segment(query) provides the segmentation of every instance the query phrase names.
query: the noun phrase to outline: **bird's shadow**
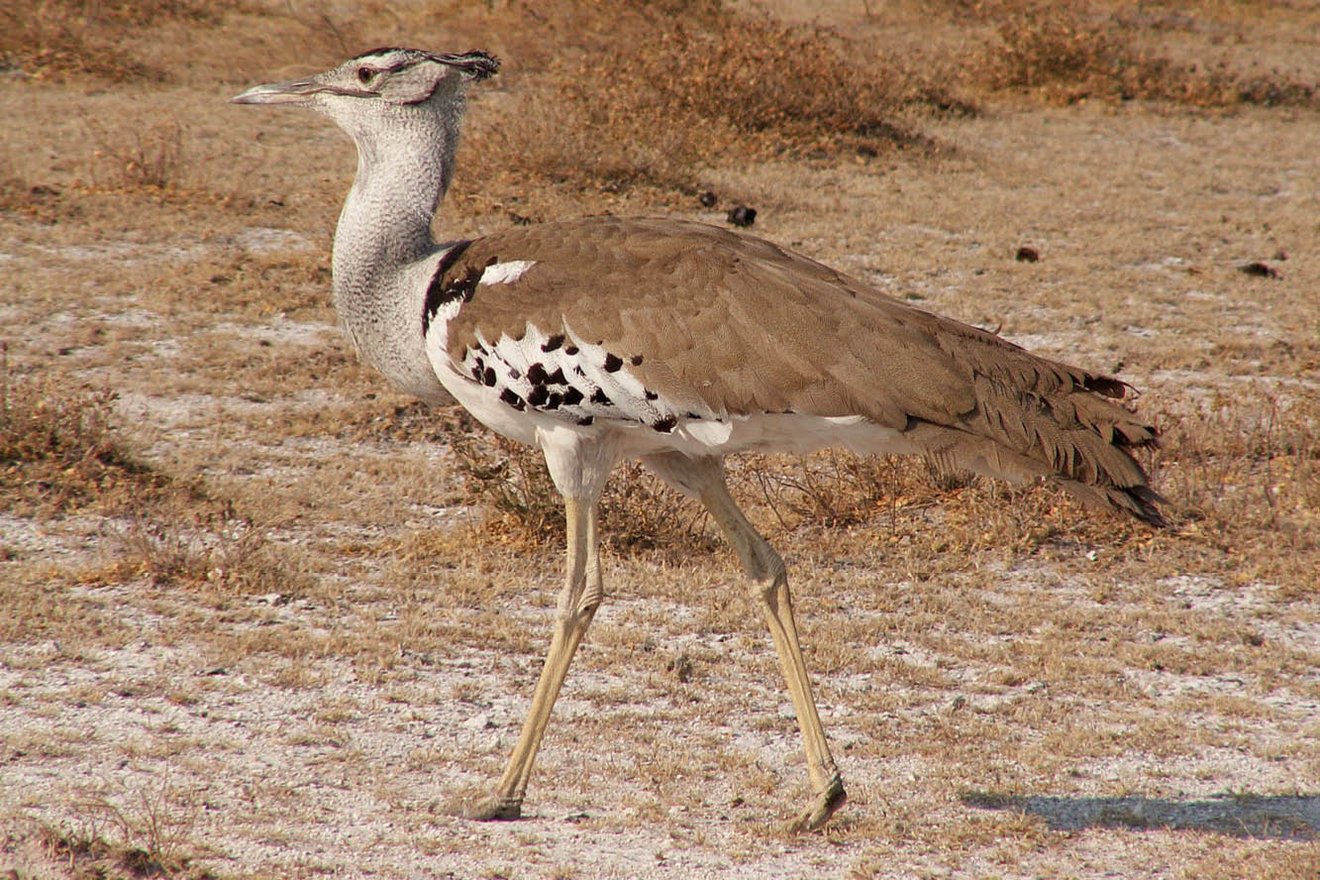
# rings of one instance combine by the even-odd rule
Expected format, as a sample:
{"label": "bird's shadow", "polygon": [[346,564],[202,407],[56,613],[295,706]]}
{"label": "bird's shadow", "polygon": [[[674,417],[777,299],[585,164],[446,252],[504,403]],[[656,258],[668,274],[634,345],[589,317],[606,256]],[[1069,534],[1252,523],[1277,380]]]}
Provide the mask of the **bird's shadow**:
{"label": "bird's shadow", "polygon": [[1246,794],[1227,794],[1198,799],[1171,799],[1138,797],[1080,797],[1012,795],[970,790],[961,794],[964,805],[981,809],[1012,810],[1042,818],[1052,830],[1074,831],[1090,828],[1125,828],[1137,830],[1173,829],[1206,831],[1244,838],[1309,841],[1320,839],[1320,794],[1269,796]]}

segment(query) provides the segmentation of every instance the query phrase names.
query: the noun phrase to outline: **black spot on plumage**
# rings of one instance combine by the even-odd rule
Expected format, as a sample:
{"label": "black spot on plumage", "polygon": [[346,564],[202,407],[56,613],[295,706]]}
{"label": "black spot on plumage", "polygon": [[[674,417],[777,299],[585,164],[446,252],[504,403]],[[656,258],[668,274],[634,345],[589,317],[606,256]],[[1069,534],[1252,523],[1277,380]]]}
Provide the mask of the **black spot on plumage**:
{"label": "black spot on plumage", "polygon": [[567,405],[577,405],[583,400],[584,396],[582,392],[575,387],[570,387],[563,393],[563,403]]}
{"label": "black spot on plumage", "polygon": [[515,380],[520,379],[522,375],[520,370],[515,367],[509,367],[509,377]]}
{"label": "black spot on plumage", "polygon": [[638,366],[642,364],[644,359],[640,353],[631,357],[630,359],[631,365]]}
{"label": "black spot on plumage", "polygon": [[529,382],[535,385],[544,385],[548,380],[548,376],[543,365],[538,362],[529,366],[527,373],[527,377]]}
{"label": "black spot on plumage", "polygon": [[539,407],[546,403],[549,397],[549,393],[548,388],[544,385],[535,385],[526,398],[527,403],[535,407]]}
{"label": "black spot on plumage", "polygon": [[520,396],[510,389],[506,388],[500,394],[501,400],[516,410],[521,411],[525,409],[525,402]]}
{"label": "black spot on plumage", "polygon": [[673,431],[677,424],[677,419],[671,415],[652,423],[651,427],[658,432],[669,433]]}
{"label": "black spot on plumage", "polygon": [[578,355],[579,351],[578,347],[571,345],[564,348],[565,355],[572,356]]}
{"label": "black spot on plumage", "polygon": [[577,421],[578,425],[587,426],[592,425],[594,421],[594,417],[590,415],[579,417]]}
{"label": "black spot on plumage", "polygon": [[613,403],[602,389],[598,387],[593,390],[590,400],[593,404],[608,406],[613,405]]}
{"label": "black spot on plumage", "polygon": [[699,419],[703,418],[698,414],[690,411],[685,414],[685,418],[692,419]]}
{"label": "black spot on plumage", "polygon": [[492,388],[496,383],[496,374],[493,368],[486,367],[482,376],[482,380],[485,385]]}
{"label": "black spot on plumage", "polygon": [[473,378],[477,381],[481,381],[484,373],[484,369],[481,363],[478,362],[472,366],[471,371]]}
{"label": "black spot on plumage", "polygon": [[563,371],[562,367],[556,369],[554,373],[549,374],[546,380],[548,384],[552,384],[563,385],[567,384],[567,380]]}
{"label": "black spot on plumage", "polygon": [[656,400],[659,394],[649,389],[644,390],[645,399],[649,401]]}
{"label": "black spot on plumage", "polygon": [[562,334],[553,334],[542,344],[541,349],[544,352],[551,352],[560,348],[565,343],[565,336]]}
{"label": "black spot on plumage", "polygon": [[563,400],[563,395],[556,392],[554,393],[550,393],[547,400],[544,405],[544,408],[550,410],[557,410],[562,402]]}
{"label": "black spot on plumage", "polygon": [[611,373],[616,372],[623,367],[623,360],[612,353],[607,353],[603,367],[605,371]]}
{"label": "black spot on plumage", "polygon": [[[429,284],[424,302],[422,326],[424,336],[429,332],[430,323],[442,305],[453,300],[457,296],[469,301],[477,283],[472,283],[472,290],[464,294],[462,290],[455,290],[452,285],[452,279],[447,282],[445,276],[470,245],[471,241],[461,241],[450,248],[440,260]],[[479,279],[482,270],[477,270]]]}

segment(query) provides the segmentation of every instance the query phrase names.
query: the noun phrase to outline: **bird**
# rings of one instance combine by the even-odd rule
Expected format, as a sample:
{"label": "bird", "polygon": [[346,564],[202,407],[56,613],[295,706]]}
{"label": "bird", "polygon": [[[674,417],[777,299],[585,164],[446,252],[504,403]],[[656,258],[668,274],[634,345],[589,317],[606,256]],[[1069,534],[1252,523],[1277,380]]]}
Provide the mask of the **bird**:
{"label": "bird", "polygon": [[458,402],[488,429],[541,450],[566,517],[566,567],[545,662],[505,772],[492,787],[453,803],[452,813],[474,820],[519,819],[538,749],[574,655],[605,596],[600,559],[598,501],[615,465],[634,459],[678,491],[699,500],[735,551],[773,641],[797,718],[811,791],[807,802],[783,824],[788,832],[820,830],[848,797],[819,716],[801,646],[784,561],[740,509],[725,483],[725,457],[746,451],[803,453],[836,445],[864,454],[920,455],[937,466],[1020,482],[1053,481],[1087,504],[1160,527],[1167,524],[1158,495],[1134,452],[1158,444],[1158,430],[1135,414],[1133,387],[1117,378],[1037,356],[995,334],[904,303],[825,265],[750,234],[676,218],[596,216],[508,228],[470,239],[436,240],[431,226],[452,177],[468,86],[496,75],[501,62],[483,50],[455,54],[391,47],[370,50],[314,76],[254,86],[231,99],[236,103],[309,108],[335,121],[356,143],[358,166],[337,224],[332,251],[332,296],[341,323],[362,357],[397,388],[431,403]]}

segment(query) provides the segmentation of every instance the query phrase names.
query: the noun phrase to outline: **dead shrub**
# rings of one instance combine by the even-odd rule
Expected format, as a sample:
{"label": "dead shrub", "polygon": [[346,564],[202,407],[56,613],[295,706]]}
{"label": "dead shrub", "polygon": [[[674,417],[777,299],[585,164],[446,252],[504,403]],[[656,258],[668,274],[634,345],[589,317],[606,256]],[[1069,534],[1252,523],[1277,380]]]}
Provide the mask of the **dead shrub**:
{"label": "dead shrub", "polygon": [[938,490],[932,481],[933,473],[922,460],[880,456],[861,456],[839,449],[826,449],[808,456],[799,457],[752,455],[740,458],[731,467],[732,483],[741,489],[744,497],[759,498],[784,530],[789,531],[802,525],[841,528],[893,517],[900,508],[923,508],[932,503]]}
{"label": "dead shrub", "polygon": [[0,68],[21,71],[36,78],[59,79],[74,75],[88,75],[116,81],[166,78],[165,73],[132,57],[120,47],[123,40],[137,30],[162,21],[187,20],[202,23],[214,22],[224,11],[238,7],[237,0],[210,2],[203,0],[141,0],[131,3],[105,3],[98,0],[37,0],[33,3],[7,4],[0,8]]}
{"label": "dead shrub", "polygon": [[1120,78],[1137,63],[1134,51],[1128,40],[1123,39],[1111,21],[1097,17],[1088,10],[1076,8],[1075,4],[1022,4],[1008,9],[997,29],[1000,44],[993,52],[988,65],[994,84],[1000,87],[1037,88],[1054,84],[1084,85],[1093,81]]}
{"label": "dead shrub", "polygon": [[1138,29],[1111,10],[1078,0],[1060,3],[1013,0],[994,5],[993,20],[997,20],[997,40],[988,45],[980,60],[979,71],[970,75],[983,77],[993,89],[1027,89],[1067,103],[1089,98],[1162,100],[1203,107],[1223,107],[1244,103],[1272,106],[1307,106],[1315,104],[1316,86],[1293,80],[1278,72],[1260,76],[1246,76],[1231,69],[1227,62],[1178,64],[1158,52],[1139,46]]}
{"label": "dead shrub", "polygon": [[[487,508],[492,514],[482,528],[482,538],[519,546],[559,549],[566,538],[563,504],[539,450],[496,435],[456,432],[447,435],[461,483],[463,503]],[[706,529],[706,517],[701,507],[671,490],[633,461],[619,467],[601,498],[602,541],[619,554],[680,550],[686,555],[712,552],[717,543]]]}
{"label": "dead shrub", "polygon": [[64,863],[71,876],[81,878],[133,877],[161,877],[182,880],[209,880],[215,876],[210,870],[196,866],[186,853],[201,807],[198,791],[177,793],[166,782],[158,786],[144,787],[118,798],[97,796],[74,805],[79,819],[74,823],[63,826],[42,823],[35,826],[34,835],[47,855]]}
{"label": "dead shrub", "polygon": [[[822,27],[788,25],[767,16],[744,16],[715,3],[617,4],[577,2],[548,11],[544,29],[554,35],[569,29],[589,46],[546,59],[535,79],[513,80],[515,105],[471,137],[478,143],[467,152],[483,181],[502,174],[525,184],[529,176],[557,185],[611,192],[648,188],[663,194],[696,192],[697,169],[704,164],[781,156],[832,156],[849,152],[872,157],[898,148],[928,146],[930,141],[899,120],[898,110],[911,102],[944,107],[959,103],[937,88],[921,84],[876,60],[864,60],[841,36]],[[523,62],[535,64],[535,51]]]}
{"label": "dead shrub", "polygon": [[690,147],[703,161],[735,151],[747,155],[867,149],[875,152],[918,143],[920,139],[893,119],[902,89],[894,71],[849,60],[839,36],[819,27],[791,27],[767,17],[745,17],[728,14],[719,16],[708,30],[690,29],[680,20],[658,33],[656,41],[646,46],[614,51],[600,63],[584,65],[573,81],[589,86],[589,93],[577,99],[601,108],[607,128],[627,130],[631,124],[650,128],[666,122],[697,133]]}
{"label": "dead shrub", "polygon": [[169,120],[134,125],[113,132],[96,120],[86,119],[90,139],[95,145],[90,158],[90,175],[94,185],[103,189],[132,191],[142,189],[161,190],[180,187],[187,164],[184,143],[184,130],[177,121]]}

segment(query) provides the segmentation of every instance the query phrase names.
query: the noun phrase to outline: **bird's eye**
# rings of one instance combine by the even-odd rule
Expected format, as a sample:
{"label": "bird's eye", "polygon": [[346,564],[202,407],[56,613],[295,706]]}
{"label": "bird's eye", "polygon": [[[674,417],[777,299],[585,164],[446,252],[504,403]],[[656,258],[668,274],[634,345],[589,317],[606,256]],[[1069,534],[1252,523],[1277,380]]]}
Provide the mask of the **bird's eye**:
{"label": "bird's eye", "polygon": [[360,83],[367,84],[372,79],[374,72],[371,68],[363,66],[358,68],[356,75]]}

